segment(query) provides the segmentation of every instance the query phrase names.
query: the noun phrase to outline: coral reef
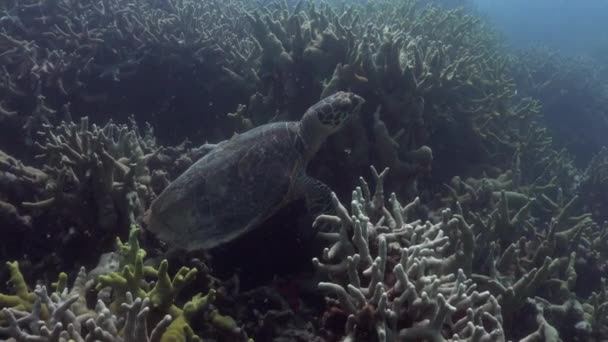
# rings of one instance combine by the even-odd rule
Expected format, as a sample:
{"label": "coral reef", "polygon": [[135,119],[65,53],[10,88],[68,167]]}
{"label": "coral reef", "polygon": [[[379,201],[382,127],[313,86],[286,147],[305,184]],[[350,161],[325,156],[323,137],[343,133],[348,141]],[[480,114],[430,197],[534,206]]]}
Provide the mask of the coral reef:
{"label": "coral reef", "polygon": [[[502,327],[502,314],[497,299],[488,292],[477,292],[477,285],[469,279],[471,271],[474,248],[474,237],[470,226],[459,216],[453,217],[449,209],[442,212],[442,220],[436,224],[408,220],[409,213],[421,202],[417,199],[405,206],[401,205],[393,193],[386,204],[382,181],[388,169],[379,174],[373,169],[376,179],[376,189],[372,196],[365,182],[353,192],[350,214],[335,196],[333,201],[339,216],[319,216],[315,222],[329,221],[340,226],[340,232],[327,237],[337,241],[324,251],[325,264],[315,258],[313,262],[320,271],[329,272],[335,281],[319,283],[319,289],[337,296],[337,302],[330,301],[335,309],[328,311],[325,321],[328,326],[340,320],[346,322],[344,341],[375,340],[379,341],[410,340],[443,340],[443,335],[456,341],[487,339],[497,341],[505,339]],[[384,206],[390,203],[390,210]]]}
{"label": "coral reef", "polygon": [[586,210],[593,214],[594,218],[599,222],[604,222],[608,220],[608,214],[605,210],[608,206],[606,195],[608,191],[608,148],[604,147],[592,158],[583,175],[579,187],[579,192],[585,203]]}
{"label": "coral reef", "polygon": [[[434,1],[443,7],[416,0],[359,2],[271,1],[5,0],[0,5],[0,260],[10,261],[0,272],[0,336],[17,340],[192,341],[200,339],[278,341],[506,341],[600,341],[608,339],[606,272],[608,213],[605,136],[607,87],[601,77],[606,69],[541,50],[514,55],[482,18],[452,4],[467,1]],[[299,258],[314,261],[272,278],[242,279],[237,268],[226,281],[213,276],[227,260],[203,253],[174,256],[163,244],[129,227],[142,223],[142,214],[167,185],[219,142],[264,123],[299,119],[306,109],[321,98],[341,90],[353,91],[367,100],[361,114],[328,141],[311,163],[309,173],[332,187],[337,215],[317,217],[315,223],[336,227],[318,236],[327,248]],[[289,208],[272,224],[281,228],[309,224],[296,208]],[[250,239],[256,250],[285,242],[268,232],[262,239]],[[360,175],[375,182],[374,192],[365,180],[352,192],[352,187]],[[116,236],[129,240],[107,255]],[[241,249],[228,250],[245,267]],[[291,255],[280,255],[279,259],[299,259]]]}
{"label": "coral reef", "polygon": [[[383,183],[387,170],[379,174],[372,168],[377,189],[372,193],[365,181],[353,192],[350,212],[334,197],[337,216],[320,216],[314,223],[327,222],[340,226],[340,232],[322,236],[333,242],[323,253],[323,262],[315,258],[313,262],[318,270],[329,274],[332,281],[319,283],[319,289],[332,294],[325,320],[329,333],[345,336],[345,340],[376,339],[381,341],[394,339],[398,336],[435,339],[441,336],[458,340],[483,337],[498,340],[517,338],[526,341],[551,337],[566,340],[600,339],[603,323],[589,318],[601,311],[596,301],[603,291],[603,281],[583,288],[577,285],[578,274],[596,268],[594,272],[601,272],[602,262],[591,264],[601,250],[597,229],[589,214],[573,216],[576,197],[567,203],[550,201],[554,206],[546,229],[540,229],[542,218],[529,216],[534,199],[518,204],[516,210],[509,209],[509,203],[517,203],[517,195],[508,196],[503,189],[495,201],[485,205],[496,207],[487,215],[463,210],[459,202],[455,202],[456,215],[449,208],[429,216],[437,222],[415,220],[415,208],[421,205],[419,198],[402,207],[393,192],[386,202]],[[345,331],[336,330],[336,322],[346,323]],[[530,322],[527,329],[521,320],[527,318]],[[528,328],[535,323],[539,330]],[[590,286],[598,292],[589,293]]]}
{"label": "coral reef", "polygon": [[[445,10],[422,6],[411,0],[342,7],[331,3],[319,5],[304,1],[295,6],[276,1],[255,9],[246,1],[222,2],[170,1],[165,5],[114,0],[73,3],[6,2],[3,24],[7,28],[3,38],[8,50],[2,57],[6,62],[4,108],[17,122],[36,117],[35,122],[25,123],[31,136],[36,130],[36,122],[46,123],[61,113],[86,113],[97,120],[126,117],[134,112],[138,119],[163,128],[156,133],[166,142],[176,143],[172,130],[177,129],[199,142],[226,140],[234,131],[276,120],[297,120],[304,110],[321,98],[339,90],[352,90],[367,98],[369,108],[378,108],[377,119],[367,114],[335,140],[331,153],[341,156],[336,163],[328,154],[320,159],[329,171],[345,161],[356,171],[349,179],[338,181],[348,192],[348,185],[372,163],[393,168],[393,177],[413,178],[410,170],[399,171],[398,158],[374,158],[381,153],[388,135],[395,151],[406,164],[413,163],[406,154],[423,146],[440,150],[438,165],[473,167],[460,162],[461,151],[475,147],[479,159],[475,163],[501,162],[494,155],[512,151],[517,137],[509,130],[533,117],[537,109],[533,100],[517,98],[514,84],[507,74],[509,59],[500,55],[501,43],[481,20],[458,9]],[[468,144],[458,147],[436,137],[455,136]],[[374,119],[389,128],[384,131],[375,129]],[[121,94],[134,91],[139,95],[126,97]],[[340,153],[345,149],[353,150],[351,154]]]}
{"label": "coral reef", "polygon": [[[201,341],[190,326],[195,315],[202,315],[209,325],[231,336],[236,340],[249,341],[244,331],[238,327],[233,319],[220,313],[213,305],[217,293],[213,288],[204,296],[199,292],[179,308],[175,301],[182,289],[196,277],[197,269],[182,268],[170,279],[167,261],[163,260],[158,268],[143,265],[146,252],[140,248],[137,236],[139,229],[132,227],[128,243],[123,243],[117,238],[117,254],[119,261],[119,271],[91,277],[82,267],[71,288],[67,288],[67,274],[61,273],[57,282],[52,285],[56,288],[50,295],[44,285],[37,285],[34,291],[29,290],[16,262],[7,262],[15,295],[0,295],[2,310],[0,334],[10,336],[18,341],[52,341],[61,340],[90,341],[94,340],[115,341],[158,341],[162,342],[179,341]],[[97,289],[99,295],[94,309],[87,307],[87,292],[93,288]],[[110,295],[105,302],[104,294]],[[155,327],[149,332],[147,326]],[[149,281],[152,276],[156,281]]]}

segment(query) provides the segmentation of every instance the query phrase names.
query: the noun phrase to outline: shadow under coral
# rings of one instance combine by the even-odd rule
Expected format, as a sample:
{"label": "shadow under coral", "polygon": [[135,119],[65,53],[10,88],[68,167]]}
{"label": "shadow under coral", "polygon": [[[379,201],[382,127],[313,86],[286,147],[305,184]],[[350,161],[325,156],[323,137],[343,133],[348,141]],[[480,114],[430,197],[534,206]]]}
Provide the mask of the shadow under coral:
{"label": "shadow under coral", "polygon": [[267,283],[275,277],[294,276],[313,273],[311,260],[314,256],[319,254],[322,247],[317,245],[312,235],[312,219],[306,213],[304,201],[296,201],[283,208],[260,227],[229,243],[210,251],[212,273],[220,278],[229,277],[236,272],[239,276],[241,289],[249,289]]}

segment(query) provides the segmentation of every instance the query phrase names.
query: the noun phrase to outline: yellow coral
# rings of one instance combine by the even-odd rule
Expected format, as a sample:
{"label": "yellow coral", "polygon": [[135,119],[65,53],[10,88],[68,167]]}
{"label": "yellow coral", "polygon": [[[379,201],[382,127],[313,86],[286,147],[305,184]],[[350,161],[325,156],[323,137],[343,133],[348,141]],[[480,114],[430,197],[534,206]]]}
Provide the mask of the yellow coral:
{"label": "yellow coral", "polygon": [[35,298],[35,294],[29,290],[21,272],[17,261],[12,262],[5,262],[11,275],[10,280],[15,290],[15,295],[0,294],[0,307],[5,308],[11,308],[23,311],[30,311],[33,306]]}

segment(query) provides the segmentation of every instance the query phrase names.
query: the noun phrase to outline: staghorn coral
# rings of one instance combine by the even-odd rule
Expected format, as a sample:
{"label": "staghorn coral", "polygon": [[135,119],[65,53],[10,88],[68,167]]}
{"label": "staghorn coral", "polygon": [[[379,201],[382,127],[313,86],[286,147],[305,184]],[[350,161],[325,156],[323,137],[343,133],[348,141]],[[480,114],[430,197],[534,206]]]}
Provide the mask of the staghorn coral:
{"label": "staghorn coral", "polygon": [[[554,201],[547,197],[518,204],[504,192],[513,184],[507,181],[495,202],[483,204],[492,211],[467,212],[455,201],[456,215],[449,210],[442,211],[435,224],[413,219],[420,199],[402,207],[393,193],[386,204],[383,183],[387,170],[379,174],[372,168],[377,188],[373,194],[365,181],[352,193],[351,211],[347,210],[334,195],[337,216],[319,216],[315,223],[329,223],[340,227],[339,232],[323,235],[332,245],[323,251],[323,261],[312,259],[317,271],[329,275],[330,282],[319,282],[319,289],[331,295],[325,318],[325,329],[331,338],[389,340],[396,338],[402,329],[402,336],[436,339],[455,336],[456,340],[488,334],[486,338],[514,338],[528,341],[552,337],[567,340],[577,340],[601,337],[602,321],[593,319],[601,310],[601,292],[589,293],[580,286],[579,276],[599,271],[603,264],[595,262],[601,239],[589,214],[575,215],[577,198]],[[544,229],[539,216],[531,216],[532,212],[539,213],[549,212],[549,226]],[[493,313],[495,317],[479,316],[477,310]],[[346,324],[346,331],[336,326],[340,322]],[[523,322],[514,320],[522,315],[528,319]],[[489,325],[501,330],[482,330]],[[465,324],[468,332],[458,331]],[[599,290],[599,284],[587,284]],[[513,203],[517,204],[515,211],[509,207]]]}
{"label": "staghorn coral", "polygon": [[[7,264],[11,273],[11,281],[15,288],[15,295],[0,295],[0,306],[4,307],[0,318],[0,335],[10,336],[19,341],[56,341],[62,339],[72,339],[76,341],[100,340],[121,342],[162,341],[201,341],[191,327],[195,316],[204,313],[203,318],[212,326],[237,340],[248,341],[245,333],[230,317],[222,315],[212,304],[217,293],[213,288],[204,296],[200,293],[195,295],[181,307],[176,306],[177,296],[184,286],[196,276],[196,269],[181,268],[172,281],[167,274],[167,260],[163,261],[158,269],[142,265],[146,252],[140,248],[137,238],[138,229],[133,226],[128,243],[123,243],[117,238],[117,249],[120,271],[100,275],[93,279],[82,267],[71,289],[67,288],[67,275],[63,272],[54,286],[56,290],[49,294],[45,286],[38,285],[33,292],[29,290],[16,262]],[[94,309],[88,309],[86,295],[91,288],[110,290],[110,302],[104,302],[103,296],[99,296]],[[144,278],[155,277],[156,281],[153,286]],[[146,329],[151,323],[154,327],[151,332]]]}
{"label": "staghorn coral", "polygon": [[4,199],[17,200],[21,200],[36,193],[40,188],[48,179],[48,175],[36,168],[24,165],[24,163],[0,150],[0,192]]}
{"label": "staghorn coral", "polygon": [[[117,124],[111,121],[101,127],[89,123],[88,117],[82,117],[78,123],[68,121],[56,126],[46,125],[38,132],[32,155],[24,163],[0,150],[0,214],[2,221],[11,232],[0,250],[1,255],[8,260],[18,258],[27,261],[26,273],[43,271],[52,276],[60,270],[79,267],[72,262],[77,258],[86,265],[91,265],[97,257],[84,252],[90,247],[98,244],[109,247],[115,232],[127,232],[128,226],[139,222],[150,201],[177,175],[208,151],[206,145],[192,148],[187,140],[182,144],[171,148],[157,145],[152,127],[147,123],[141,130],[131,116],[129,124]],[[28,236],[35,226],[37,234]],[[59,245],[66,248],[52,248]],[[83,253],[88,258],[82,259]]]}
{"label": "staghorn coral", "polygon": [[[43,269],[51,264],[56,268],[52,273],[70,266],[66,265],[90,245],[100,243],[107,246],[114,232],[126,232],[129,225],[138,223],[152,199],[176,176],[209,150],[209,144],[193,148],[187,140],[180,145],[172,147],[157,146],[152,127],[147,123],[141,131],[132,117],[128,125],[110,121],[102,127],[89,123],[88,117],[84,117],[77,123],[69,121],[56,126],[45,125],[38,135],[35,145],[36,154],[32,163],[41,169],[34,168],[0,151],[0,216],[13,233],[6,238],[15,242],[2,247],[2,253],[8,259],[24,256],[32,262],[35,268]],[[49,238],[56,244],[68,247],[50,255],[47,247]],[[25,238],[35,225],[39,234]],[[80,260],[88,265],[94,260]]]}
{"label": "staghorn coral", "polygon": [[[336,316],[347,315],[345,331],[331,332],[344,336],[344,341],[354,341],[362,339],[383,341],[417,339],[441,340],[448,338],[459,341],[475,340],[480,338],[498,341],[505,339],[502,327],[501,308],[496,299],[488,292],[478,292],[474,283],[466,276],[470,271],[474,247],[472,232],[462,217],[453,217],[449,211],[444,211],[442,220],[436,224],[408,220],[408,215],[415,206],[419,205],[418,199],[403,208],[393,192],[386,208],[383,181],[388,170],[378,174],[372,169],[376,179],[376,190],[372,195],[365,181],[353,193],[350,213],[333,195],[337,216],[319,216],[315,223],[328,222],[340,226],[340,232],[325,236],[335,241],[330,248],[324,250],[324,263],[315,258],[312,262],[319,271],[329,273],[332,281],[319,283],[320,290],[337,297],[337,301],[329,300],[331,308],[325,321],[336,320]],[[490,326],[489,331],[483,326]]]}
{"label": "staghorn coral", "polygon": [[[419,198],[402,207],[395,194],[385,197],[384,184],[388,171],[380,173],[371,168],[377,184],[373,194],[365,180],[353,193],[350,212],[333,196],[337,216],[318,216],[316,224],[327,223],[340,226],[339,232],[322,234],[332,245],[323,252],[323,261],[313,260],[316,269],[330,278],[317,286],[330,297],[319,332],[298,322],[297,313],[271,289],[234,295],[239,300],[259,300],[272,309],[266,312],[252,311],[259,323],[246,326],[261,336],[308,339],[317,338],[355,340],[396,340],[420,339],[464,341],[482,339],[496,340],[515,339],[527,341],[550,337],[577,340],[588,338],[601,339],[605,332],[603,315],[605,298],[604,286],[587,296],[580,293],[577,284],[581,275],[580,263],[589,260],[598,242],[588,215],[574,216],[576,199],[566,202],[562,199],[538,199],[514,210],[504,188],[512,187],[512,182],[501,182],[504,186],[496,202],[488,205],[496,207],[490,219],[482,213],[474,215],[455,204],[455,215],[449,210],[429,214],[436,223],[413,220],[421,204]],[[210,290],[206,296],[196,295],[181,307],[176,302],[197,271],[182,267],[171,279],[165,260],[157,268],[144,265],[145,251],[138,246],[137,229],[132,229],[128,243],[117,242],[118,270],[92,278],[100,293],[109,290],[110,297],[100,296],[110,312],[119,316],[131,293],[136,300],[145,300],[151,312],[170,313],[174,319],[163,336],[170,340],[188,340],[197,330],[192,319],[201,314],[207,324],[234,337],[244,338],[244,330],[237,327],[233,320],[222,315],[209,303],[219,299],[226,302],[226,291]],[[13,273],[18,295],[1,297],[5,306],[32,308],[36,306],[36,295],[44,298],[43,289],[29,292],[20,273]],[[81,290],[65,291],[66,275],[60,277],[56,287],[62,298],[75,301],[70,306],[75,316],[89,312],[82,309]],[[546,229],[531,217],[533,203],[538,201],[550,213],[552,225]],[[45,322],[45,334],[59,333],[56,322],[49,318]],[[33,333],[22,325],[14,326],[3,332],[12,334]],[[525,330],[514,329],[513,324],[516,316],[527,322]],[[63,302],[52,299],[58,307]]]}
{"label": "staghorn coral", "polygon": [[[328,162],[318,167],[335,179],[334,184],[351,183],[353,174],[349,180],[332,175],[331,166],[345,163],[358,174],[365,172],[365,166],[371,163],[392,168],[394,172],[387,183],[396,187],[397,179],[414,178],[411,184],[395,190],[401,195],[411,195],[420,171],[412,171],[407,155],[425,146],[438,150],[440,169],[469,168],[463,161],[472,155],[481,156],[469,167],[473,168],[482,163],[504,163],[503,155],[513,153],[527,123],[538,117],[538,102],[532,99],[516,97],[516,90],[507,73],[510,60],[499,56],[500,43],[480,20],[459,10],[442,10],[432,7],[420,8],[416,1],[378,2],[367,6],[336,6],[332,4],[313,5],[303,1],[293,8],[273,2],[249,19],[253,27],[251,37],[261,45],[260,57],[251,59],[257,73],[266,75],[258,92],[250,98],[250,103],[239,105],[239,117],[251,120],[256,125],[271,119],[286,119],[302,110],[315,94],[327,95],[339,90],[350,89],[365,96],[370,106],[379,108],[372,119],[367,113],[361,120],[356,118],[351,130],[347,130],[330,141],[331,152],[321,153],[320,159]],[[460,159],[458,153],[470,150],[476,151]],[[292,89],[300,89],[303,93],[295,96]],[[278,60],[282,58],[290,62],[280,64]]]}
{"label": "staghorn coral", "polygon": [[[69,339],[80,341],[100,339],[111,341],[148,341],[147,320],[149,310],[148,299],[135,299],[129,294],[122,306],[124,310],[121,316],[126,316],[126,320],[119,320],[115,313],[111,312],[102,300],[98,300],[94,310],[87,308],[86,292],[89,286],[87,282],[88,277],[85,269],[81,268],[72,287],[68,289],[67,284],[68,277],[65,273],[61,273],[57,282],[52,285],[56,290],[49,294],[45,286],[37,285],[34,291],[29,291],[16,262],[7,262],[8,266],[12,275],[11,279],[16,291],[16,295],[2,295],[1,303],[2,309],[0,335],[10,336],[19,341],[55,341]],[[156,342],[171,321],[171,316],[165,316],[158,324],[149,339]]]}
{"label": "staghorn coral", "polygon": [[32,228],[32,220],[31,216],[23,214],[21,210],[12,203],[18,203],[29,197],[40,193],[44,183],[48,180],[48,175],[38,169],[24,165],[22,162],[0,150],[0,222],[5,222],[6,226],[11,228],[12,232],[26,231]]}
{"label": "staghorn coral", "polygon": [[[97,121],[110,113],[117,118],[132,113],[154,123],[161,137],[175,139],[171,131],[178,121],[188,127],[197,127],[196,131],[181,131],[200,142],[225,140],[235,131],[277,120],[293,120],[318,99],[340,90],[351,90],[368,98],[370,108],[382,108],[377,118],[387,129],[376,133],[368,115],[332,141],[331,151],[321,155],[331,178],[340,178],[330,167],[346,162],[354,171],[349,179],[335,180],[344,188],[371,163],[393,168],[388,184],[395,185],[398,178],[418,178],[421,173],[409,169],[408,155],[426,145],[435,151],[436,163],[458,170],[469,167],[458,158],[459,151],[476,150],[481,158],[473,163],[504,163],[500,156],[512,152],[522,126],[536,116],[538,106],[532,99],[519,99],[507,74],[511,60],[499,55],[500,42],[480,19],[461,10],[447,10],[408,0],[347,5],[302,1],[293,6],[277,0],[259,6],[239,0],[222,2],[170,1],[163,3],[129,2],[125,0],[41,3],[33,1],[5,3],[5,44],[10,50],[3,56],[7,62],[5,108],[23,118],[36,111],[35,117],[48,117],[46,108],[66,116],[70,104],[75,113],[87,113]],[[391,137],[392,149],[400,158],[377,158],[387,137]],[[41,96],[46,97],[37,111],[19,103],[32,103]],[[401,195],[413,193],[414,184],[397,190]],[[236,128],[234,116],[221,113],[239,113]],[[121,96],[134,91],[143,96]],[[25,94],[26,98],[19,101],[15,93]],[[460,139],[449,139],[450,134],[458,135]],[[154,83],[149,81],[149,74],[155,75]]]}
{"label": "staghorn coral", "polygon": [[56,206],[71,208],[75,213],[82,204],[82,199],[90,198],[97,210],[91,216],[92,220],[98,221],[98,226],[105,230],[135,222],[144,206],[139,194],[145,195],[146,188],[139,185],[143,178],[148,177],[145,160],[138,137],[134,131],[129,132],[126,127],[118,127],[110,121],[103,129],[96,126],[89,127],[88,118],[81,119],[79,126],[74,123],[64,123],[57,127],[46,126],[42,134],[44,139],[42,144],[36,143],[40,153],[37,158],[45,161],[45,170],[54,179],[47,185],[47,192],[51,196],[37,201],[23,203],[24,207],[31,209],[44,209]]}
{"label": "staghorn coral", "polygon": [[[221,4],[217,2],[171,1],[164,3],[131,2],[123,0],[74,2],[70,1],[42,2],[32,0],[18,2],[8,1],[2,3],[0,46],[5,47],[1,56],[3,71],[0,75],[0,118],[22,121],[31,136],[41,123],[66,115],[64,106],[70,106],[77,111],[106,116],[109,108],[117,115],[116,108],[125,116],[131,112],[141,113],[142,109],[179,107],[179,101],[173,101],[171,97],[160,96],[152,106],[122,96],[125,90],[144,84],[143,94],[159,93],[163,90],[150,84],[147,74],[152,71],[169,83],[179,84],[176,80],[190,73],[187,69],[193,64],[199,67],[199,73],[211,76],[202,78],[207,83],[212,80],[239,89],[237,73],[231,71],[233,63],[226,60],[231,56],[218,45],[220,41],[235,46],[248,45],[237,40],[238,22],[235,17],[244,13],[238,2]],[[204,88],[212,92],[213,87],[202,84],[196,88]],[[168,62],[176,67],[166,68]],[[121,45],[121,50],[112,47]],[[192,97],[184,92],[183,97]]]}
{"label": "staghorn coral", "polygon": [[592,158],[581,178],[580,184],[577,191],[582,198],[583,204],[586,210],[592,213],[593,217],[599,222],[603,222],[608,220],[607,210],[608,206],[608,202],[606,199],[606,194],[608,191],[608,148],[604,147]]}
{"label": "staghorn coral", "polygon": [[[234,338],[247,341],[245,332],[236,326],[236,322],[229,317],[221,314],[211,305],[215,299],[216,293],[213,288],[204,296],[200,293],[196,294],[180,308],[175,303],[181,291],[195,278],[198,271],[194,268],[181,267],[171,280],[168,274],[168,260],[162,260],[158,269],[148,266],[144,266],[145,250],[141,249],[137,237],[139,229],[134,225],[130,232],[128,243],[122,243],[117,237],[117,247],[119,255],[119,271],[99,276],[96,286],[97,290],[110,287],[112,300],[109,306],[111,310],[117,310],[131,293],[138,298],[149,298],[150,306],[153,310],[170,314],[174,319],[160,341],[180,341],[187,340],[195,336],[194,332],[190,326],[191,321],[196,314],[204,313],[204,319],[217,329],[229,334]],[[145,279],[151,276],[157,279],[152,283]]]}
{"label": "staghorn coral", "polygon": [[[121,320],[107,308],[102,301],[98,301],[95,310],[78,315],[71,308],[79,297],[65,298],[65,294],[55,292],[48,296],[45,287],[41,286],[36,289],[36,300],[32,312],[28,314],[10,309],[3,309],[3,313],[8,321],[8,327],[0,327],[0,334],[11,336],[16,341],[83,341],[101,340],[115,342],[150,342],[161,341],[163,336],[171,321],[171,316],[167,315],[158,323],[150,333],[147,330],[147,321],[149,312],[148,299],[134,299],[129,295],[123,306],[125,313]],[[47,319],[40,314],[43,305],[50,311]],[[193,337],[192,341],[197,341]]]}
{"label": "staghorn coral", "polygon": [[[599,279],[590,275],[599,274],[605,266],[600,257],[602,248],[603,234],[589,213],[578,214],[581,208],[581,197],[575,196],[568,199],[556,184],[556,177],[552,177],[549,186],[523,185],[514,181],[513,173],[507,172],[497,178],[469,179],[465,182],[456,178],[452,192],[452,203],[474,226],[475,243],[474,272],[471,276],[479,286],[495,295],[502,307],[505,329],[510,332],[514,315],[521,312],[536,312],[536,322],[542,326],[537,332],[537,337],[546,335],[552,327],[558,327],[554,334],[564,339],[584,339],[594,329],[576,307],[592,299],[590,292],[599,289]],[[564,314],[574,321],[567,324],[563,321]],[[579,277],[584,277],[585,283],[577,281]],[[558,165],[562,162],[558,160],[549,164]],[[467,192],[462,195],[455,195],[459,192]],[[530,197],[525,194],[539,196]]]}

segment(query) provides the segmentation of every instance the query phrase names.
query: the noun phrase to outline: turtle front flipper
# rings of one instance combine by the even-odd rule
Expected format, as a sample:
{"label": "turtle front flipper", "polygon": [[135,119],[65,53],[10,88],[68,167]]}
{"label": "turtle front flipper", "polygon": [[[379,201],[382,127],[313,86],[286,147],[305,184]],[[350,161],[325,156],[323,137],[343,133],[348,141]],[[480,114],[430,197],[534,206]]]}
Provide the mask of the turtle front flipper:
{"label": "turtle front flipper", "polygon": [[[314,220],[321,215],[335,215],[335,209],[332,200],[332,191],[330,187],[321,181],[307,176],[304,176],[302,181],[303,191],[308,211]],[[321,224],[313,227],[313,233],[315,236],[318,231],[327,232],[336,228],[328,224]]]}

